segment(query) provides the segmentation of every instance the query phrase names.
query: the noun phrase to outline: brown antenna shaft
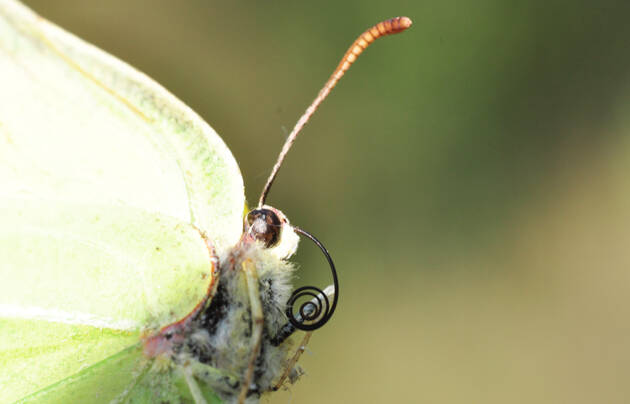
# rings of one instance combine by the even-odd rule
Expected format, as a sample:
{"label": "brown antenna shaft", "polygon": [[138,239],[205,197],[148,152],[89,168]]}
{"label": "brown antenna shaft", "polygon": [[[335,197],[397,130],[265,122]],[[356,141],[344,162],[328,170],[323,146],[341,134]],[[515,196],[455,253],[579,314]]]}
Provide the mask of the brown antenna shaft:
{"label": "brown antenna shaft", "polygon": [[340,79],[355,61],[362,52],[375,40],[380,37],[401,32],[410,27],[413,21],[406,17],[396,17],[381,22],[373,26],[361,34],[348,49],[341,60],[339,64],[314,100],[297,122],[286,140],[259,199],[258,208],[261,208],[283,162],[288,152],[295,141],[297,136],[321,103],[335,86]]}

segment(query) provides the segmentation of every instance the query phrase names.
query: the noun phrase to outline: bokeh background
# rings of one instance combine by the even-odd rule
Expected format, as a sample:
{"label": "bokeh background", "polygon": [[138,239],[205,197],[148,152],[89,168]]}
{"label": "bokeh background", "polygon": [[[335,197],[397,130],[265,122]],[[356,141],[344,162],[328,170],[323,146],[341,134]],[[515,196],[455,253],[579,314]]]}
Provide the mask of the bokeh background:
{"label": "bokeh background", "polygon": [[[364,54],[311,121],[291,153],[268,201],[288,214],[292,221],[317,235],[329,247],[341,273],[341,303],[331,323],[316,333],[301,363],[308,374],[290,390],[264,399],[270,403],[369,403],[392,402],[447,403],[630,403],[630,100],[630,1],[535,0],[516,2],[493,0],[457,1],[279,1],[271,2],[26,0],[40,14],[146,72],[202,115],[223,137],[240,163],[250,201],[255,201],[285,137],[356,36],[374,22],[400,14],[415,20],[411,31],[379,41]],[[320,252],[304,242],[296,259],[303,269],[301,282],[324,286],[330,282]]]}

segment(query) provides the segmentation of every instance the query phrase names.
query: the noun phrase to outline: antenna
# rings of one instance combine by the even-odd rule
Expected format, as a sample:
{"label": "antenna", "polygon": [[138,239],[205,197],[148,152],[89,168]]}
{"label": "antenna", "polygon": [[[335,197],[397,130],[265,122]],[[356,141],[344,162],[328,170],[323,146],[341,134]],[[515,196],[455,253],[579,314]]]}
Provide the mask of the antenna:
{"label": "antenna", "polygon": [[269,177],[264,187],[259,200],[258,206],[259,210],[264,204],[269,191],[285,158],[300,132],[321,103],[335,86],[340,79],[366,48],[379,37],[402,32],[411,26],[412,22],[408,17],[396,17],[381,22],[368,29],[359,36],[348,49],[342,58],[339,64],[314,100],[299,119],[285,142]]}

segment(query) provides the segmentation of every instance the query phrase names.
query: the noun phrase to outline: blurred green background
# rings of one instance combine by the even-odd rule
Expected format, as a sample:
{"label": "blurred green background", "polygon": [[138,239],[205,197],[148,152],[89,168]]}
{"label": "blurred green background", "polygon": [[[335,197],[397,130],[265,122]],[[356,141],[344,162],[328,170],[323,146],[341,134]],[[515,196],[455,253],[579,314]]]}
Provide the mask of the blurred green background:
{"label": "blurred green background", "polygon": [[[627,403],[630,398],[630,118],[630,1],[363,1],[271,2],[26,0],[42,15],[144,71],[198,112],[220,133],[240,163],[250,201],[255,201],[288,131],[312,99],[355,37],[374,22],[402,14],[414,19],[414,26],[403,34],[381,40],[366,52],[320,109],[297,142],[271,192],[269,203],[283,210],[293,222],[317,235],[330,249],[341,273],[341,303],[331,323],[316,333],[301,363],[307,373],[290,391],[277,393],[262,402],[281,403],[417,402],[422,403]],[[320,253],[304,242],[296,259],[303,269],[299,283],[325,285],[330,282]]]}

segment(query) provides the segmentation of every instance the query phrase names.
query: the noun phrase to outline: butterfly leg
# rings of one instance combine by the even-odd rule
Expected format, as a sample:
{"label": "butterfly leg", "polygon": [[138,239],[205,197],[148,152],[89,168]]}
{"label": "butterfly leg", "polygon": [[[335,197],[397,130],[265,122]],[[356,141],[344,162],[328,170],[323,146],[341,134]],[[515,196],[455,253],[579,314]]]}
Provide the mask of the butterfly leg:
{"label": "butterfly leg", "polygon": [[185,380],[191,394],[195,403],[196,404],[208,404],[204,397],[197,383],[194,378],[190,369],[185,369],[184,374]]}
{"label": "butterfly leg", "polygon": [[300,357],[305,350],[306,346],[308,343],[313,332],[308,330],[305,334],[297,350],[293,356],[289,361],[283,374],[273,387],[273,390],[276,391],[281,388],[285,381],[290,375]]}
{"label": "butterfly leg", "polygon": [[243,272],[245,275],[249,297],[251,313],[252,329],[252,349],[246,372],[243,381],[238,401],[240,404],[244,403],[247,396],[254,373],[255,363],[260,351],[264,320],[261,300],[260,299],[258,278],[256,268],[254,264],[251,260],[245,260],[242,265]]}
{"label": "butterfly leg", "polygon": [[[285,381],[290,375],[300,357],[305,350],[313,331],[307,331],[304,336],[296,352],[287,364],[285,371],[273,388],[273,390],[277,390],[281,388]],[[277,346],[283,342],[295,332],[297,328],[289,321],[285,326],[282,327],[276,336],[271,343]],[[334,298],[335,290],[333,285],[329,285],[323,292],[330,301]],[[309,311],[315,306],[310,306],[305,309],[305,314],[310,314]],[[323,300],[320,294],[319,299],[315,298],[311,300],[315,305],[318,300]],[[304,321],[298,316],[297,320],[301,323]]]}
{"label": "butterfly leg", "polygon": [[188,393],[192,396],[196,404],[207,402],[215,402],[215,395],[231,395],[240,384],[240,378],[236,375],[203,363],[196,361],[191,361],[181,368],[181,374],[186,384]]}

